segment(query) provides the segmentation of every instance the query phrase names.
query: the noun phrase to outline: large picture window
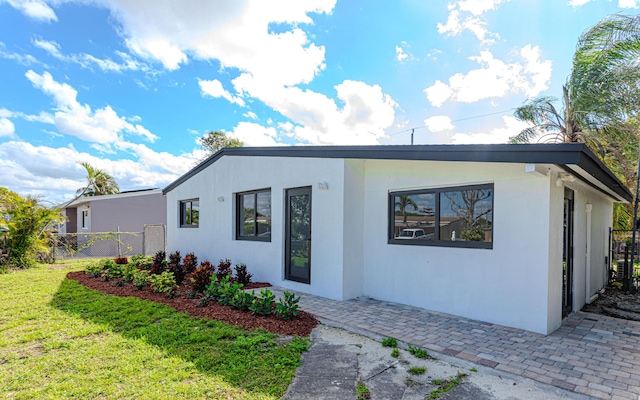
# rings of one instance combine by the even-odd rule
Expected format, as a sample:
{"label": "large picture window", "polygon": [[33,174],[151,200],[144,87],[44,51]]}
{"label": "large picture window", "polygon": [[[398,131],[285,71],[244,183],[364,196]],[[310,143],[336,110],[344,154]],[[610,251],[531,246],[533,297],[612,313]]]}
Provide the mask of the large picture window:
{"label": "large picture window", "polygon": [[180,201],[180,227],[198,227],[199,223],[199,199],[192,199]]}
{"label": "large picture window", "polygon": [[389,196],[389,243],[402,244],[481,248],[492,248],[493,242],[493,184],[446,188],[430,189],[396,192],[391,192]]}
{"label": "large picture window", "polygon": [[249,240],[271,241],[271,189],[264,189],[248,192],[240,193],[236,194],[236,239]]}

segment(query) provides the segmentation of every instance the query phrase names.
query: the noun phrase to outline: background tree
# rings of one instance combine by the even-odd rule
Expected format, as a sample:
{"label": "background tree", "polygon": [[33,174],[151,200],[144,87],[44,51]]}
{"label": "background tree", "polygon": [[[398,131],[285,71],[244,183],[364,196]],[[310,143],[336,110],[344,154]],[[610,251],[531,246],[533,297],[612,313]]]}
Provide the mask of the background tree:
{"label": "background tree", "polygon": [[86,162],[79,162],[79,164],[85,168],[87,174],[86,177],[86,186],[78,189],[76,193],[77,197],[86,196],[95,196],[119,193],[120,189],[114,178],[103,170],[95,168]]}
{"label": "background tree", "polygon": [[0,268],[8,266],[23,268],[35,265],[38,253],[50,253],[50,234],[56,224],[64,222],[64,218],[61,214],[60,210],[43,206],[41,197],[31,196],[23,197],[0,186],[0,224],[8,228],[0,244],[2,252],[6,255]]}
{"label": "background tree", "polygon": [[214,154],[223,148],[230,148],[241,147],[245,144],[238,139],[229,137],[224,134],[224,133],[216,131],[212,131],[207,133],[201,138],[198,141],[201,147],[209,153],[208,156]]}
{"label": "background tree", "polygon": [[[634,192],[637,173],[638,147],[638,127],[637,118],[640,107],[640,17],[615,14],[605,18],[580,36],[573,59],[572,70],[563,89],[562,108],[556,108],[557,99],[545,96],[530,99],[513,113],[518,119],[531,123],[531,127],[525,129],[511,139],[511,143],[526,143],[536,140],[544,142],[584,142],[593,150],[630,190]],[[631,225],[632,205],[617,204],[615,210],[614,229],[629,229]]]}
{"label": "background tree", "polygon": [[413,209],[417,211],[418,207],[415,201],[408,195],[402,195],[396,198],[398,199],[395,204],[398,209],[399,213],[403,216],[403,223],[407,223],[407,209],[410,205]]}

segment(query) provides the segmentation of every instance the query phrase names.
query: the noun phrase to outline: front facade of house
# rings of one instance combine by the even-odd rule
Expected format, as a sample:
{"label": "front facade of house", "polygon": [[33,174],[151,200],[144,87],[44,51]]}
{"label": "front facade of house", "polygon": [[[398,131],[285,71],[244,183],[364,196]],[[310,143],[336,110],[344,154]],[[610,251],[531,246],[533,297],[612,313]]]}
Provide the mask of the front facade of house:
{"label": "front facade of house", "polygon": [[163,190],[167,198],[167,234],[169,251],[194,252],[202,260],[232,259],[234,263],[245,263],[258,281],[268,281],[275,285],[338,300],[365,296],[546,334],[557,329],[568,312],[580,309],[606,282],[608,238],[614,201],[631,201],[631,195],[585,146],[579,145],[478,145],[474,146],[403,146],[224,149]]}

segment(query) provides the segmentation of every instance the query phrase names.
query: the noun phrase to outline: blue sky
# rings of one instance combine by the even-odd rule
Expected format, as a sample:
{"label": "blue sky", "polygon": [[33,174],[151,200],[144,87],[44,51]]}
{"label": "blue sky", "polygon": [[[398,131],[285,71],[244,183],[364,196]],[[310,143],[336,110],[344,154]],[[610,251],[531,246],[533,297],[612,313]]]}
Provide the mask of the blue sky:
{"label": "blue sky", "polygon": [[22,194],[40,194],[53,203],[69,199],[84,182],[84,170],[77,163],[84,160],[111,173],[123,190],[165,186],[192,167],[204,155],[195,141],[208,131],[219,130],[244,141],[247,146],[304,145],[409,144],[412,127],[416,144],[461,143],[503,143],[526,126],[512,117],[513,109],[530,97],[545,95],[558,96],[570,71],[571,59],[578,36],[605,16],[614,13],[636,14],[640,0],[463,0],[457,1],[267,0],[173,0],[0,0],[0,185]]}

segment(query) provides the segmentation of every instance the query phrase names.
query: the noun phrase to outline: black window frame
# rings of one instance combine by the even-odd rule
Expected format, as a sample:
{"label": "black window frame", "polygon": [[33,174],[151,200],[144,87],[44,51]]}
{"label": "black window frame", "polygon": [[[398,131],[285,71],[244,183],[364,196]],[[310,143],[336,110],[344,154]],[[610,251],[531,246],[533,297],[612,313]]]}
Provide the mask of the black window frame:
{"label": "black window frame", "polygon": [[[433,188],[398,191],[390,191],[388,195],[388,244],[415,245],[422,246],[443,247],[466,248],[493,249],[494,235],[494,228],[495,210],[494,206],[495,198],[495,188],[492,182],[487,184],[480,184]],[[440,197],[442,193],[469,190],[482,190],[484,189],[491,189],[492,193],[491,198],[491,242],[457,241],[439,239],[440,231]],[[435,229],[434,236],[438,239],[432,240],[410,240],[396,239],[394,235],[395,229],[395,197],[405,195],[419,195],[422,194],[435,194]]]}
{"label": "black window frame", "polygon": [[[199,228],[199,198],[193,198],[191,199],[179,200],[179,228]],[[198,222],[195,224],[192,223],[190,224],[185,223],[186,217],[186,208],[187,210],[186,204],[190,204],[189,209],[193,212],[193,202],[198,202]],[[193,214],[191,216],[191,221],[193,221]]]}
{"label": "black window frame", "polygon": [[[263,242],[271,242],[271,231],[273,226],[271,218],[269,223],[270,229],[270,234],[267,236],[259,236],[258,232],[259,226],[257,218],[258,211],[258,193],[268,193],[271,200],[271,188],[263,188],[254,190],[235,193],[235,236],[236,240],[260,241]],[[254,215],[253,217],[254,231],[253,235],[240,235],[241,227],[244,223],[244,218],[242,200],[242,198],[247,195],[254,195]]]}

